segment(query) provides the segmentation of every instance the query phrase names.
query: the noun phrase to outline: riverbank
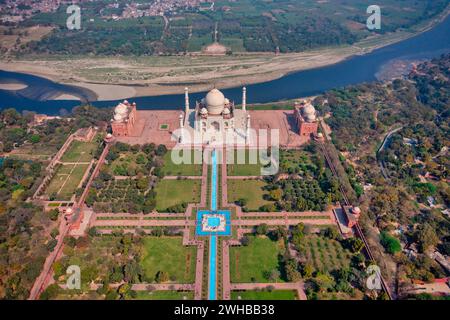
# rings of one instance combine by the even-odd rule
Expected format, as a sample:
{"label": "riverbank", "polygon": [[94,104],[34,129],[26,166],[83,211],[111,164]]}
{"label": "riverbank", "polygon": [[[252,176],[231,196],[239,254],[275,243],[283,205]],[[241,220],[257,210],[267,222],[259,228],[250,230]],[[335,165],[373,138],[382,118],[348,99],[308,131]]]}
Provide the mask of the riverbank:
{"label": "riverbank", "polygon": [[417,28],[417,32],[399,32],[371,37],[351,46],[324,49],[305,52],[275,55],[270,53],[238,53],[228,56],[201,56],[197,55],[134,57],[115,57],[37,56],[30,56],[17,60],[0,61],[0,69],[8,71],[21,72],[40,76],[59,83],[73,85],[88,89],[95,93],[98,101],[109,100],[116,100],[134,97],[167,95],[182,93],[185,86],[189,86],[191,92],[200,92],[209,90],[214,86],[222,88],[228,88],[265,82],[280,78],[288,74],[299,71],[323,67],[339,63],[353,56],[366,54],[374,50],[406,39],[428,30],[444,19],[448,14],[448,10],[440,16]]}

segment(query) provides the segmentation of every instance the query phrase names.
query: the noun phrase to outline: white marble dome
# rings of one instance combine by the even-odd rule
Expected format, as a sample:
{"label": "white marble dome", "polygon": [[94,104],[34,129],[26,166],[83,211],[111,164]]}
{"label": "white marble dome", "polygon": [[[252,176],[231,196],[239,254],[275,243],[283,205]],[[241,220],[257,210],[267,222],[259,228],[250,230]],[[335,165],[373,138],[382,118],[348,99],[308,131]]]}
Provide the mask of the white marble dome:
{"label": "white marble dome", "polygon": [[208,110],[206,108],[202,108],[200,112],[202,115],[207,115],[208,114]]}
{"label": "white marble dome", "polygon": [[205,98],[205,102],[208,110],[208,113],[212,115],[220,115],[223,111],[225,103],[225,98],[222,92],[217,89],[211,89],[213,90],[209,91]]}
{"label": "white marble dome", "polygon": [[125,114],[127,112],[128,108],[125,104],[121,103],[115,108],[115,114]]}
{"label": "white marble dome", "polygon": [[230,109],[227,107],[225,107],[223,113],[225,115],[229,115],[230,113]]}
{"label": "white marble dome", "polygon": [[302,109],[304,115],[315,114],[316,111],[313,105],[311,104],[306,105],[303,109],[303,111]]}

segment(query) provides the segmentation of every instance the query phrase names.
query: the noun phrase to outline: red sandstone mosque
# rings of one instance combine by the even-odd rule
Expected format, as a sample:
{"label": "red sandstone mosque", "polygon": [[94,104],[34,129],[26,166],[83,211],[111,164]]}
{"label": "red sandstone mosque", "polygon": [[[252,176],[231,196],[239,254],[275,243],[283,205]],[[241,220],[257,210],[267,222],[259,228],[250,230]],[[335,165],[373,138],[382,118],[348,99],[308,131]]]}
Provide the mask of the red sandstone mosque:
{"label": "red sandstone mosque", "polygon": [[295,108],[295,117],[296,121],[299,131],[299,135],[309,137],[312,135],[317,137],[318,126],[318,122],[315,109],[311,102],[307,100],[303,100],[298,103],[296,101]]}
{"label": "red sandstone mosque", "polygon": [[123,103],[119,103],[116,107],[114,111],[113,119],[111,121],[111,125],[114,136],[120,137],[121,136],[130,136],[134,126],[136,119],[136,103],[130,104],[126,99]]}

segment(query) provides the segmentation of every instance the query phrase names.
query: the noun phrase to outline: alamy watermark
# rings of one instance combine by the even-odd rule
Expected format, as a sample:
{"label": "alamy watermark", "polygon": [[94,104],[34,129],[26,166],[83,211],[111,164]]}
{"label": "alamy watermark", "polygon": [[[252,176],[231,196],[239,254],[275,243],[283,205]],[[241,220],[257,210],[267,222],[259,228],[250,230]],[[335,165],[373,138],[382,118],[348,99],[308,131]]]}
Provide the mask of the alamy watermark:
{"label": "alamy watermark", "polygon": [[366,280],[366,285],[368,289],[373,290],[380,290],[382,289],[381,282],[381,272],[380,268],[376,265],[371,265],[366,269],[366,273],[368,276]]}
{"label": "alamy watermark", "polygon": [[71,265],[67,268],[66,273],[68,276],[66,283],[67,290],[68,289],[73,290],[77,289],[77,290],[81,289],[81,270],[79,266],[77,265]]}
{"label": "alamy watermark", "polygon": [[81,8],[77,5],[71,5],[67,7],[66,12],[66,13],[71,15],[66,19],[66,25],[69,30],[80,30],[81,28]]}
{"label": "alamy watermark", "polygon": [[381,10],[380,6],[376,5],[371,5],[366,9],[367,14],[371,14],[368,18],[366,22],[366,27],[367,25],[368,30],[380,30],[381,28]]}

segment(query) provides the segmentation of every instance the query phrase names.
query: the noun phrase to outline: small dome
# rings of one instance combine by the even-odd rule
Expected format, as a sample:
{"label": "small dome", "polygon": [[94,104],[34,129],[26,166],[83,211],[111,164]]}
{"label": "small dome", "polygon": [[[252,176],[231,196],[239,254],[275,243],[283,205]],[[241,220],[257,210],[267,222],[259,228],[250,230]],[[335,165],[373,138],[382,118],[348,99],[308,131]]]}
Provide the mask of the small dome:
{"label": "small dome", "polygon": [[230,102],[228,98],[225,98],[224,101],[225,105],[231,104],[230,103]]}
{"label": "small dome", "polygon": [[73,211],[73,210],[70,206],[66,211],[67,214],[71,214]]}
{"label": "small dome", "polygon": [[200,112],[203,116],[204,115],[208,114],[208,112],[206,108],[204,107],[203,107]]}
{"label": "small dome", "polygon": [[106,136],[107,140],[108,139],[112,138],[112,134],[110,133],[109,132]]}
{"label": "small dome", "polygon": [[317,134],[318,139],[319,138],[323,138],[323,134],[320,132],[318,133]]}
{"label": "small dome", "polygon": [[352,213],[358,215],[361,213],[361,209],[358,207],[353,207],[352,209]]}
{"label": "small dome", "polygon": [[225,106],[223,113],[225,115],[229,115],[230,113],[230,109],[226,107]]}

